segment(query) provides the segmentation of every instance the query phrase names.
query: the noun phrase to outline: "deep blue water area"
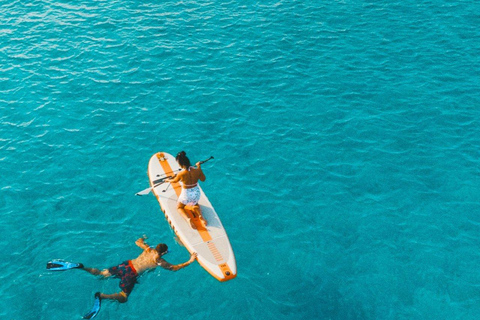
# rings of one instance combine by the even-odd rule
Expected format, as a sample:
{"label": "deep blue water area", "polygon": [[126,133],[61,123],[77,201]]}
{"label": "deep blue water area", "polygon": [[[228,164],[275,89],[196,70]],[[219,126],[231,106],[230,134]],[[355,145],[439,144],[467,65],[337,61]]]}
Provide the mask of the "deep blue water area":
{"label": "deep blue water area", "polygon": [[118,280],[100,280],[78,269],[57,274],[44,269],[48,260],[60,258],[99,268],[108,268],[141,253],[133,242],[145,233],[152,244],[165,242],[173,249],[166,259],[175,264],[188,260],[188,251],[177,243],[154,196],[135,197],[135,193],[148,187],[147,164],[153,153],[186,151],[193,163],[214,155],[215,159],[202,166],[208,179],[201,185],[227,230],[237,260],[238,278],[221,284],[196,263],[175,273],[159,269],[142,276],[126,304],[104,303],[97,319],[342,319],[477,319],[480,312],[480,14],[480,4],[475,1],[281,1],[69,1],[0,1],[0,265],[0,318],[9,320],[78,319],[91,308],[94,292],[118,292]]}

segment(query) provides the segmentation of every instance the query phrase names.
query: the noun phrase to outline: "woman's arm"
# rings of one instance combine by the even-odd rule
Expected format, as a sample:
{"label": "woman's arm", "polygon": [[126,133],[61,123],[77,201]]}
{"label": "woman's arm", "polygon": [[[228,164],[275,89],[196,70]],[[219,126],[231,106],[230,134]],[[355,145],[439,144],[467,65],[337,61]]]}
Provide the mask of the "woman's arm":
{"label": "woman's arm", "polygon": [[203,183],[206,179],[206,178],[201,168],[201,163],[199,162],[196,163],[197,168],[199,171],[199,181],[200,179]]}
{"label": "woman's arm", "polygon": [[172,183],[176,183],[180,181],[181,179],[181,174],[183,173],[180,173],[178,174],[172,178],[165,179],[166,182]]}

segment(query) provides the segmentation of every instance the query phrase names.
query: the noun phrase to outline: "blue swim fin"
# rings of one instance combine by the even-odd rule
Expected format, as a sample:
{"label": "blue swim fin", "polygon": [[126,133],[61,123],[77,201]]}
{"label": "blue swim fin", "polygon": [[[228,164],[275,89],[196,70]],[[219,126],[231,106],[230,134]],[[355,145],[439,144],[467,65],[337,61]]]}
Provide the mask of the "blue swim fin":
{"label": "blue swim fin", "polygon": [[95,293],[95,300],[94,305],[91,310],[86,314],[83,317],[83,319],[91,319],[95,317],[98,313],[99,312],[101,307],[101,303],[100,292],[96,292],[98,293]]}
{"label": "blue swim fin", "polygon": [[84,268],[83,264],[79,263],[74,263],[61,260],[53,260],[49,262],[48,261],[46,268],[53,271],[62,271],[77,268]]}

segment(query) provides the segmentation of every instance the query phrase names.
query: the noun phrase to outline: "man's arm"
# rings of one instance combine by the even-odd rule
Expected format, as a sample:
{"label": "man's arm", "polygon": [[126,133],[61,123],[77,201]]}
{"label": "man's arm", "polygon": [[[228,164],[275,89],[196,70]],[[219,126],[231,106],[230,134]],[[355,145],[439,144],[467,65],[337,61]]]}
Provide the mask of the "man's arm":
{"label": "man's arm", "polygon": [[158,265],[165,269],[172,271],[177,271],[187,266],[193,262],[196,258],[197,257],[197,253],[192,253],[190,258],[187,262],[176,265],[173,265],[161,258],[159,258],[159,260]]}
{"label": "man's arm", "polygon": [[144,250],[148,249],[149,247],[145,242],[145,236],[141,238],[140,238],[137,240],[136,240],[135,244],[139,247]]}

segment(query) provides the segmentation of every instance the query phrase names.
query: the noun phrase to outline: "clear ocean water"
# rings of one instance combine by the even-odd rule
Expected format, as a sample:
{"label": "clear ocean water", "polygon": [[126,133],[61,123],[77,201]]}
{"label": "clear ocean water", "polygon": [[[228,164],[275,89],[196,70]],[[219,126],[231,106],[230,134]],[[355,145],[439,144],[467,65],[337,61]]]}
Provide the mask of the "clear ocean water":
{"label": "clear ocean water", "polygon": [[173,250],[168,260],[178,264],[188,259],[188,252],[177,243],[153,196],[135,197],[135,193],[148,187],[147,164],[151,155],[161,150],[174,154],[183,149],[194,162],[213,155],[216,159],[203,166],[208,180],[201,185],[218,212],[229,235],[237,260],[238,278],[221,284],[196,264],[175,273],[158,269],[141,277],[127,304],[104,303],[98,319],[478,319],[480,308],[480,6],[477,0],[373,1],[128,1],[4,0],[0,2],[0,204],[1,319],[78,319],[91,308],[95,291],[117,292],[118,280],[100,280],[82,271],[48,272],[44,266],[50,259],[61,258],[100,268],[112,266],[141,253],[133,242],[145,233],[151,243],[166,242]]}

